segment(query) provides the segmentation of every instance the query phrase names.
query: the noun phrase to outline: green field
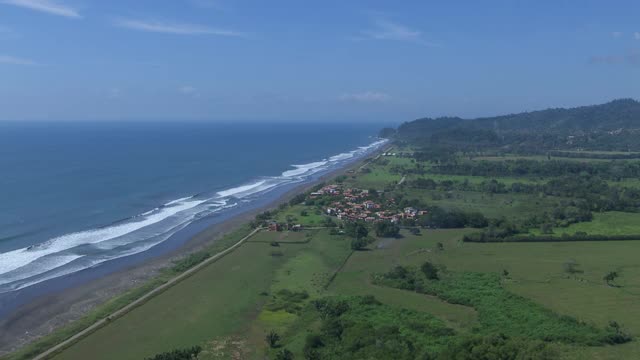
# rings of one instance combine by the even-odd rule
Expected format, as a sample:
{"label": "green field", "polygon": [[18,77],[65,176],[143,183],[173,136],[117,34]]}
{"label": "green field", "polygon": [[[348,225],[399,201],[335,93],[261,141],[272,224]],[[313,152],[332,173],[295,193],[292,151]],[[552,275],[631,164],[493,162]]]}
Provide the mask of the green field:
{"label": "green field", "polygon": [[[518,311],[518,307],[572,317],[594,329],[605,329],[611,321],[616,321],[635,338],[631,343],[613,346],[584,346],[552,341],[549,346],[561,359],[617,359],[640,358],[640,316],[632,315],[640,313],[640,266],[637,261],[640,250],[640,241],[529,243],[466,243],[461,241],[463,235],[477,229],[423,230],[417,236],[404,229],[399,239],[378,238],[364,251],[352,251],[349,238],[342,235],[330,235],[328,229],[311,229],[298,232],[260,232],[235,251],[63,351],[54,359],[141,359],[164,351],[198,345],[204,348],[198,359],[272,359],[277,350],[266,347],[265,334],[273,330],[282,336],[281,344],[301,359],[307,335],[319,332],[322,322],[311,308],[312,301],[330,296],[355,296],[374,295],[382,308],[373,308],[375,321],[392,321],[389,316],[415,312],[436,327],[445,326],[455,332],[455,336],[472,336],[487,327],[486,308],[447,302],[439,294],[429,295],[374,283],[375,274],[385,273],[397,265],[418,267],[427,260],[462,279],[469,274],[500,278],[499,290],[526,299],[508,303]],[[478,211],[491,218],[519,218],[553,210],[563,198],[525,194],[493,194],[470,191],[429,191],[393,186],[403,175],[390,173],[392,167],[414,167],[415,163],[406,158],[384,157],[367,165],[371,172],[349,175],[345,181],[347,186],[382,189],[449,210]],[[590,234],[640,234],[640,214],[618,212],[594,213],[593,221],[573,224],[566,228],[555,228],[555,233],[584,231]],[[322,225],[322,208],[300,204],[283,208],[275,217],[280,222],[290,221],[310,227]],[[500,313],[491,326],[514,332],[522,326]],[[420,176],[437,180],[480,182],[488,178],[426,174]],[[603,276],[614,270],[620,275],[612,285],[605,284]],[[358,321],[373,321],[357,312],[351,315]],[[576,271],[568,273],[566,263],[572,263]],[[521,181],[515,178],[500,178],[503,182]],[[475,285],[473,276],[467,279],[471,288]],[[418,175],[407,175],[408,181]]]}
{"label": "green field", "polygon": [[519,218],[528,216],[540,211],[550,211],[559,199],[554,197],[544,196],[541,197],[527,194],[490,194],[478,192],[453,190],[446,193],[435,190],[427,190],[409,189],[405,191],[409,197],[420,199],[426,203],[436,205],[448,209],[456,209],[470,211],[479,211],[490,217],[498,218],[504,216],[510,218]]}
{"label": "green field", "polygon": [[[419,176],[426,179],[431,179],[438,182],[447,180],[460,182],[467,181],[471,184],[477,184],[494,179],[503,183],[510,185],[514,183],[521,183],[528,184],[537,183],[543,179],[528,178],[506,177],[501,177],[489,178],[481,176],[448,175],[438,174],[430,174],[429,173]],[[408,180],[418,177],[414,175],[410,177],[409,176]]]}
{"label": "green field", "polygon": [[[165,350],[197,344],[210,344],[202,358],[219,358],[224,352],[218,344],[233,343],[227,339],[241,339],[234,343],[250,358],[264,356],[263,334],[273,329],[283,334],[286,347],[300,352],[307,325],[304,318],[284,311],[269,311],[263,307],[279,289],[306,290],[313,297],[323,295],[373,295],[385,304],[432,314],[460,332],[470,332],[477,323],[475,310],[469,307],[447,303],[435,297],[373,285],[370,278],[371,274],[386,271],[395,264],[416,265],[428,260],[444,265],[451,271],[501,272],[506,268],[511,276],[503,285],[508,289],[553,310],[602,327],[614,319],[632,333],[640,333],[640,318],[627,316],[631,312],[640,310],[640,266],[636,263],[640,242],[574,243],[472,244],[459,242],[464,230],[429,230],[417,236],[406,233],[399,239],[381,239],[368,251],[354,252],[326,291],[322,290],[333,271],[339,267],[350,251],[344,238],[330,235],[323,231],[315,233],[307,244],[285,244],[291,236],[304,238],[303,233],[266,233],[255,238],[259,241],[281,240],[281,256],[272,256],[274,248],[265,242],[249,242],[235,252],[93,334],[59,355],[56,359],[104,358],[138,359]],[[603,359],[630,358],[640,355],[640,345],[636,341],[613,347],[587,347],[557,346],[567,358],[580,359],[576,354],[598,356]],[[620,288],[605,286],[602,275],[613,269],[621,271]],[[570,259],[577,261],[582,273],[571,275],[564,273],[562,264]],[[444,251],[437,250],[437,242],[443,243]]]}
{"label": "green field", "polygon": [[640,188],[640,179],[634,178],[625,178],[627,179],[622,179],[619,181],[608,181],[609,185],[616,186],[620,186],[634,188]]}
{"label": "green field", "polygon": [[[473,309],[458,305],[447,304],[434,297],[393,289],[390,295],[389,289],[370,285],[368,274],[387,270],[394,264],[418,264],[427,259],[446,266],[449,270],[499,273],[506,269],[510,274],[504,285],[507,289],[534,301],[561,314],[569,315],[583,321],[604,327],[612,320],[617,321],[633,334],[640,334],[640,317],[628,315],[640,312],[640,266],[637,262],[637,256],[640,252],[640,241],[567,243],[475,244],[460,242],[461,230],[424,231],[421,236],[406,235],[375,251],[356,253],[349,261],[330,289],[339,293],[372,294],[386,302],[431,313],[444,320],[452,327],[471,330],[475,322]],[[604,359],[638,358],[640,354],[640,343],[636,340],[628,344],[603,347],[575,347],[563,345],[558,347],[565,358],[578,359],[589,357]],[[612,270],[620,271],[619,288],[607,286],[602,279],[603,275]],[[581,273],[569,275],[564,272],[562,264],[573,259],[579,264]],[[444,251],[438,251],[435,246],[438,241],[444,243]]]}
{"label": "green field", "polygon": [[[503,156],[482,156],[474,158],[473,160],[478,161],[494,161],[517,160],[528,160],[543,161],[547,161],[550,159],[545,155],[507,155]],[[551,160],[571,161],[582,162],[607,162],[612,160],[607,159],[591,158],[587,158],[565,157],[557,155],[551,156]],[[626,160],[617,160],[620,161],[637,161],[637,159],[628,159]]]}
{"label": "green field", "polygon": [[[277,221],[285,223],[287,220],[287,218],[293,219],[293,224],[300,224],[304,226],[310,226],[314,227],[323,225],[321,223],[324,218],[323,214],[319,211],[309,209],[309,208],[302,205],[294,205],[296,206],[289,207],[278,213],[275,218]],[[304,215],[300,214],[304,209],[307,213]]]}
{"label": "green field", "polygon": [[101,329],[81,341],[54,358],[56,359],[140,359],[164,351],[206,343],[213,338],[226,335],[242,329],[250,318],[252,313],[256,313],[265,299],[260,293],[268,290],[274,275],[273,270],[299,249],[295,246],[282,247],[285,256],[275,257],[269,255],[270,245],[261,243],[247,243],[231,255],[210,266]]}
{"label": "green field", "polygon": [[384,239],[372,246],[373,251],[355,252],[329,288],[332,293],[351,295],[373,295],[381,301],[385,303],[405,308],[427,312],[441,318],[449,326],[456,329],[468,330],[476,323],[476,313],[472,308],[446,303],[435,297],[418,294],[372,284],[370,277],[372,273],[384,272],[396,264],[410,264],[417,265],[424,261],[426,254],[431,254],[435,252],[437,242],[457,243],[457,239],[467,230],[437,231],[439,230],[425,232],[421,237],[407,234],[402,239]]}
{"label": "green field", "polygon": [[[572,224],[567,227],[553,228],[554,234],[560,235],[564,233],[571,234],[578,232],[584,232],[588,234],[601,235],[631,235],[640,234],[640,213],[631,213],[612,211],[613,212],[595,213],[592,221]],[[540,229],[532,229],[531,233],[536,234],[540,233]]]}
{"label": "green field", "polygon": [[[287,242],[305,240],[306,233],[282,233],[270,232],[260,233],[236,251],[225,257],[89,336],[60,354],[54,359],[139,359],[176,348],[205,344],[214,339],[221,339],[251,330],[252,321],[258,319],[266,322],[266,326],[272,326],[274,322],[282,321],[282,317],[261,314],[262,305],[269,301],[269,294],[280,288],[305,289],[313,293],[320,290],[332,272],[344,259],[349,252],[348,243],[340,237],[329,236],[324,232],[313,231],[311,240],[307,243],[286,244]],[[280,246],[276,247],[269,245],[272,240],[280,241]],[[248,346],[244,349],[250,354],[255,346]]]}

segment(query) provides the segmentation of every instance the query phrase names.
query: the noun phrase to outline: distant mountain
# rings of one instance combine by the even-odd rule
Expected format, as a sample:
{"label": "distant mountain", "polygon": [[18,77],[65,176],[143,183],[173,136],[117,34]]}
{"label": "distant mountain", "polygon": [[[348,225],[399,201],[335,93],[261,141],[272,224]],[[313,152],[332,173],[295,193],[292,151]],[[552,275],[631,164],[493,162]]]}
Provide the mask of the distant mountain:
{"label": "distant mountain", "polygon": [[463,119],[456,117],[434,118],[424,118],[402,124],[398,129],[397,134],[400,138],[410,139],[420,137],[429,137],[435,134],[455,130],[481,130],[492,131],[497,134],[512,133],[548,132],[556,134],[564,134],[613,131],[620,130],[640,129],[640,102],[632,99],[619,99],[605,104],[579,107],[566,109],[560,108],[491,117],[472,119]]}
{"label": "distant mountain", "polygon": [[567,109],[551,109],[499,116],[471,119],[462,119],[458,117],[424,118],[402,124],[398,129],[395,136],[397,139],[411,142],[486,145],[523,145],[530,146],[543,144],[547,147],[568,147],[562,145],[591,145],[596,148],[609,148],[613,146],[611,137],[617,136],[623,146],[628,149],[630,143],[640,143],[640,139],[635,140],[640,134],[640,102],[632,99],[621,99],[598,105],[584,106]]}

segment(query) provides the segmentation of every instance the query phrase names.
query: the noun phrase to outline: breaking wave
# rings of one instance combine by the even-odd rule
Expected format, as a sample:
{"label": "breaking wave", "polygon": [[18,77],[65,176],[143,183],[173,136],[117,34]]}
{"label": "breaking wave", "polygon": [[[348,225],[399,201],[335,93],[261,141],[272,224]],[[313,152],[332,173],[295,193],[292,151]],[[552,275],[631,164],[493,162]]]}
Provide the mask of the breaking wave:
{"label": "breaking wave", "polygon": [[285,171],[278,177],[267,177],[242,185],[219,191],[210,196],[198,195],[179,198],[125,220],[103,227],[62,235],[28,247],[0,253],[0,293],[13,291],[45,281],[96,266],[105,262],[145,251],[165,241],[179,231],[198,219],[222,212],[241,203],[249,203],[263,194],[281,186],[300,182],[310,178],[314,174],[340,166],[349,161],[363,156],[383,145],[387,140],[381,140],[352,151],[336,155],[324,160],[300,165],[292,165],[293,169]]}

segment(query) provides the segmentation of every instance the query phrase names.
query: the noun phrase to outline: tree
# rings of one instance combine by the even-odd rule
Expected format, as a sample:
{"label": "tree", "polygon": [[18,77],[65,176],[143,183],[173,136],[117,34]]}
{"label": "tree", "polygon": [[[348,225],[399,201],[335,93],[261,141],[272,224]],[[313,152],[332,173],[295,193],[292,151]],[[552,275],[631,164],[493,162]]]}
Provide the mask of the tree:
{"label": "tree", "polygon": [[276,332],[272,330],[267,334],[265,339],[270,348],[276,348],[280,339],[280,337]]}
{"label": "tree", "polygon": [[432,280],[437,280],[439,279],[437,267],[431,263],[427,261],[421,266],[421,270],[427,278],[427,279]]}
{"label": "tree", "polygon": [[383,237],[398,237],[400,229],[396,224],[389,221],[379,221],[374,226],[376,236]]}
{"label": "tree", "polygon": [[362,223],[360,222],[348,222],[345,226],[345,234],[353,238],[359,239],[360,238],[364,238],[369,235],[368,234],[368,230],[366,226]]}
{"label": "tree", "polygon": [[563,268],[565,272],[570,274],[581,273],[582,271],[578,269],[579,264],[575,260],[571,259],[570,259],[563,263]]}
{"label": "tree", "polygon": [[301,203],[305,201],[306,199],[306,194],[302,193],[294,196],[289,202],[290,206],[296,205]]}
{"label": "tree", "polygon": [[620,344],[628,342],[632,340],[631,336],[622,330],[622,328],[618,322],[614,321],[610,321],[609,324],[609,328],[615,333],[609,337],[609,342],[612,344]]}
{"label": "tree", "polygon": [[603,279],[604,279],[607,284],[607,285],[612,286],[611,282],[612,282],[620,275],[615,271],[611,271],[605,275]]}
{"label": "tree", "polygon": [[295,358],[294,357],[293,353],[289,350],[285,348],[285,349],[280,350],[276,355],[275,359],[278,360],[292,360]]}
{"label": "tree", "polygon": [[334,220],[330,217],[326,216],[322,221],[322,224],[326,227],[331,228],[335,228],[337,225]]}
{"label": "tree", "polygon": [[542,234],[553,234],[553,228],[552,224],[548,223],[545,223],[541,225],[540,230]]}
{"label": "tree", "polygon": [[308,360],[320,360],[320,355],[317,349],[322,347],[325,345],[323,340],[321,336],[316,334],[311,334],[307,336],[303,350],[304,357]]}
{"label": "tree", "polygon": [[511,339],[505,335],[501,334],[495,334],[483,336],[475,335],[462,337],[461,340],[450,342],[447,347],[439,355],[437,359],[509,359],[549,360],[557,358],[555,354],[545,343],[539,341],[526,339]]}
{"label": "tree", "polygon": [[190,348],[184,349],[177,349],[172,351],[159,354],[152,357],[144,359],[146,360],[186,360],[197,359],[198,354],[203,350],[200,346],[195,346]]}
{"label": "tree", "polygon": [[352,240],[351,243],[351,249],[354,250],[361,250],[365,248],[369,243],[369,239],[365,237],[361,237],[363,238],[357,238]]}
{"label": "tree", "polygon": [[444,246],[443,243],[439,242],[437,244],[437,248],[439,251],[443,251],[444,250]]}
{"label": "tree", "polygon": [[381,138],[389,138],[395,135],[396,131],[396,129],[387,127],[382,129],[381,129],[378,136]]}

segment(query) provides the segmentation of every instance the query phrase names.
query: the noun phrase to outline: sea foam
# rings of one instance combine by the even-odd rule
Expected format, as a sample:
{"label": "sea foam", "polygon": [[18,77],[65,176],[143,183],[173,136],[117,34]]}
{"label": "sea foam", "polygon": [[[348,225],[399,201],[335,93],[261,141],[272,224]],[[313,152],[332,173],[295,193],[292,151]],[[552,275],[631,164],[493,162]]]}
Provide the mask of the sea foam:
{"label": "sea foam", "polygon": [[304,180],[319,172],[339,166],[343,163],[365,155],[370,151],[384,144],[387,140],[380,140],[355,150],[335,155],[327,159],[300,165],[291,165],[295,169],[284,171],[280,177],[263,178],[250,183],[219,191],[212,196],[191,196],[175,199],[131,218],[104,227],[62,235],[32,246],[0,253],[0,293],[20,289],[44,281],[69,274],[102,264],[107,261],[143,252],[165,241],[197,219],[209,216],[235,206],[240,202],[251,202],[254,198],[283,185],[296,183]]}
{"label": "sea foam", "polygon": [[286,171],[282,173],[282,177],[293,177],[303,175],[321,167],[327,164],[327,161],[319,161],[301,165],[291,165],[296,169]]}

